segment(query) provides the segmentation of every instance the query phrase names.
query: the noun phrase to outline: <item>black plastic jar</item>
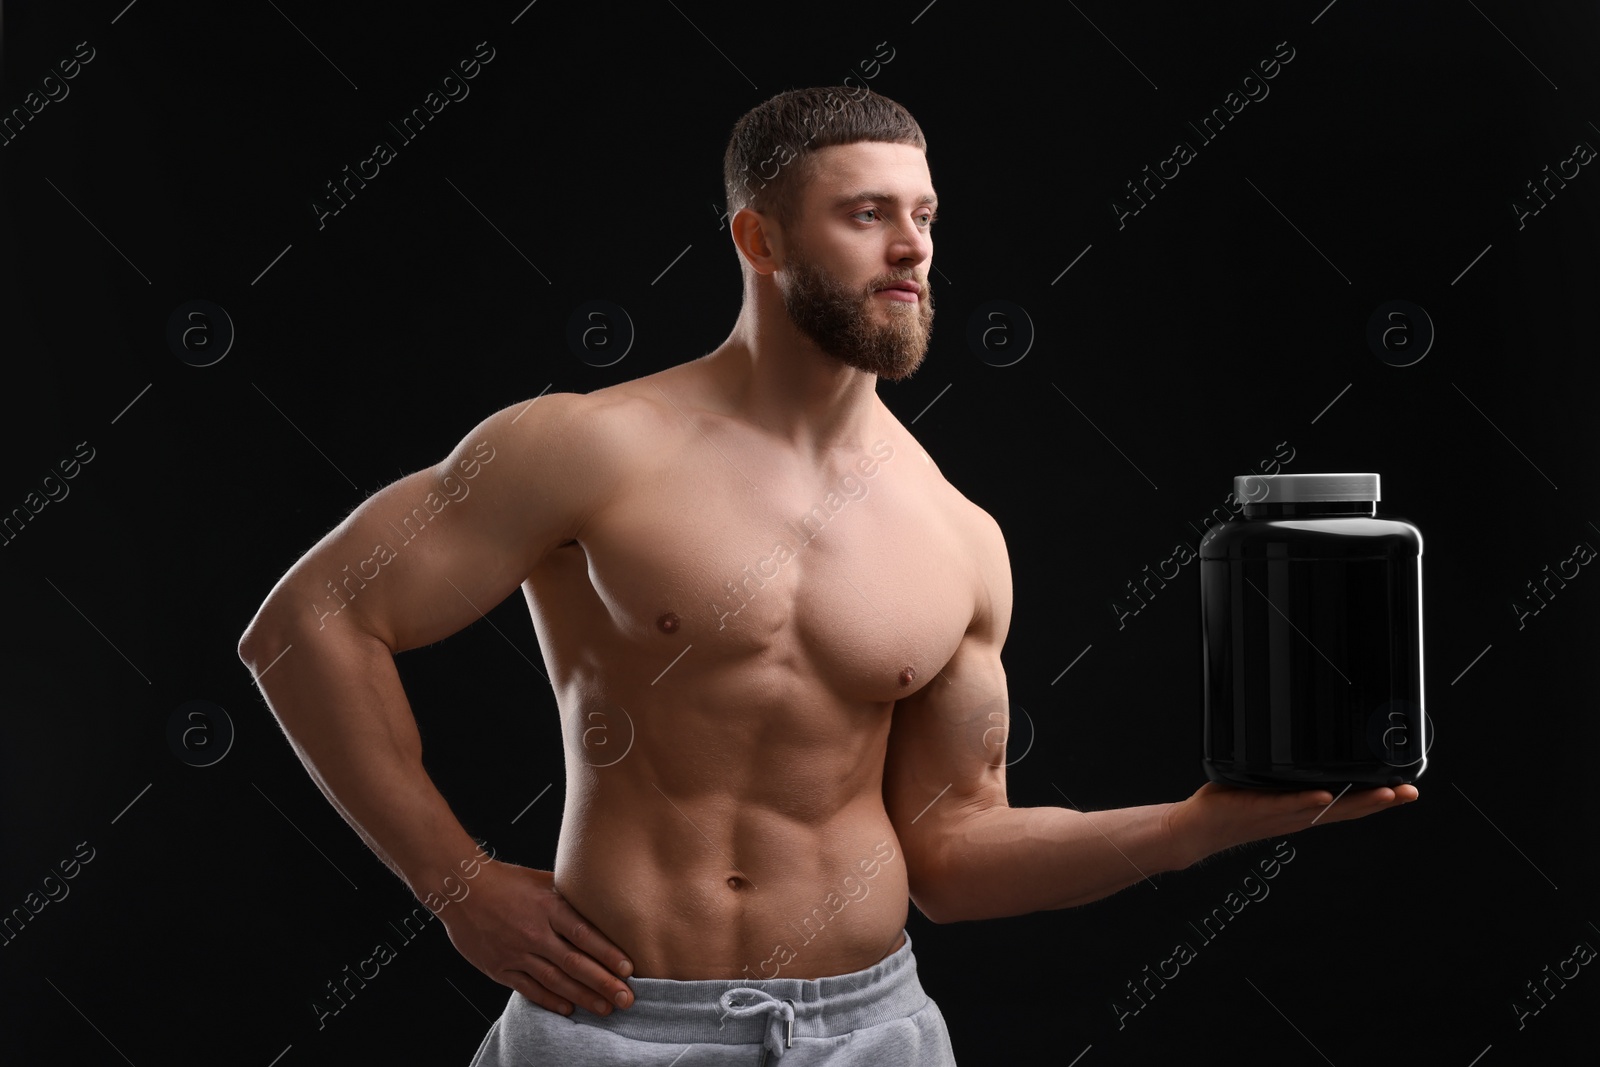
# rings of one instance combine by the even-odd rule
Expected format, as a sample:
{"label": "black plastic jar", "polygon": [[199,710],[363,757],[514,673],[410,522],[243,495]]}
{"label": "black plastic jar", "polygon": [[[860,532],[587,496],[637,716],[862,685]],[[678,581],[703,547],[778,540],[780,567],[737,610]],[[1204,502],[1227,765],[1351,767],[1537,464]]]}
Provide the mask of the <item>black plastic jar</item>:
{"label": "black plastic jar", "polygon": [[1199,546],[1204,658],[1204,770],[1211,780],[1228,784],[1276,788],[1375,787],[1414,782],[1424,772],[1429,744],[1424,710],[1420,530],[1403,520],[1377,517],[1379,474],[1252,475],[1234,478],[1234,498],[1243,505],[1241,515],[1209,531]]}

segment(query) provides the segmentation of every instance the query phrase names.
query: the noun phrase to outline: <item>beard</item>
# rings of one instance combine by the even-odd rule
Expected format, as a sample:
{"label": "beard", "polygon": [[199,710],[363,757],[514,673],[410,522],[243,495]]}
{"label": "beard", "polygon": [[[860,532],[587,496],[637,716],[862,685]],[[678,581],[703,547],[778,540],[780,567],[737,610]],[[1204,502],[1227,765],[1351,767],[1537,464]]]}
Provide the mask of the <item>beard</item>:
{"label": "beard", "polygon": [[906,379],[923,363],[931,334],[934,306],[931,288],[925,281],[915,303],[875,297],[874,292],[881,286],[904,279],[885,275],[859,290],[849,288],[824,271],[797,246],[793,246],[787,264],[788,284],[780,287],[786,309],[793,324],[823,352],[849,366],[895,382]]}

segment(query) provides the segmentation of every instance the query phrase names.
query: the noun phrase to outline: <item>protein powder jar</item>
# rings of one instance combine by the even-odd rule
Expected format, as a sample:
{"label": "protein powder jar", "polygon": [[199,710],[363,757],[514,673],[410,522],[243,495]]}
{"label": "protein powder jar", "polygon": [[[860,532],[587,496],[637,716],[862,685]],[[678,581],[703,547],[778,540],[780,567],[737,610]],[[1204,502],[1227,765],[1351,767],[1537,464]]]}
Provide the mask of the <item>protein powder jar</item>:
{"label": "protein powder jar", "polygon": [[1243,505],[1240,515],[1206,533],[1199,548],[1204,672],[1203,766],[1210,780],[1235,785],[1276,788],[1375,787],[1415,782],[1425,770],[1429,743],[1423,700],[1420,530],[1403,520],[1375,516],[1380,494],[1378,473],[1249,475],[1234,478],[1234,499]]}

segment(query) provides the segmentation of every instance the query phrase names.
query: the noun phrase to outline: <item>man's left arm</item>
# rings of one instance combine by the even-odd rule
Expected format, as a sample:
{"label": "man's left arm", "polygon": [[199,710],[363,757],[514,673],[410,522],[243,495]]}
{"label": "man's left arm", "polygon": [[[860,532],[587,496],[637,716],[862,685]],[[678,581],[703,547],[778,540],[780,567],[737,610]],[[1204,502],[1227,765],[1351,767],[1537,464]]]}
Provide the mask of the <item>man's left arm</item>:
{"label": "man's left arm", "polygon": [[895,704],[883,783],[885,804],[905,854],[913,902],[935,923],[1014,915],[1073,906],[1103,898],[1150,875],[1186,867],[1226,848],[1323,824],[1357,818],[1416,799],[1417,790],[1411,785],[1345,793],[1333,808],[1334,794],[1322,789],[1294,792],[1239,789],[1208,783],[1184,801],[1091,812],[1059,807],[1011,808],[1006,798],[1005,765],[1010,716],[1000,652],[1009,627],[1013,588],[1004,540],[992,518],[978,510],[973,535],[979,585],[973,619],[953,656],[919,692]]}

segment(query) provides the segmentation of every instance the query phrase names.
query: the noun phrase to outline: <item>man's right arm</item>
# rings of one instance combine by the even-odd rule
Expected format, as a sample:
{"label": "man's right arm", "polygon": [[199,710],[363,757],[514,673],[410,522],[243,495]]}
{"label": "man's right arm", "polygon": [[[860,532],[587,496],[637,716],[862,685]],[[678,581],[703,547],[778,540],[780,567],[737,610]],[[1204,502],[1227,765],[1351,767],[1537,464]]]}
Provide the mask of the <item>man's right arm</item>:
{"label": "man's right arm", "polygon": [[[513,592],[551,549],[574,538],[588,518],[616,491],[622,472],[622,438],[606,431],[611,405],[575,394],[550,394],[486,418],[438,465],[406,476],[373,495],[302,557],[273,588],[240,640],[239,650],[298,756],[331,803],[422,902],[448,898],[446,877],[462,881],[462,864],[482,855],[423,769],[420,737],[392,657],[460,631]],[[440,913],[458,950],[480,970],[549,1009],[567,1014],[574,1000],[596,1010],[625,992],[630,967],[622,952],[558,897],[550,873],[491,862],[476,869],[467,895]]]}

